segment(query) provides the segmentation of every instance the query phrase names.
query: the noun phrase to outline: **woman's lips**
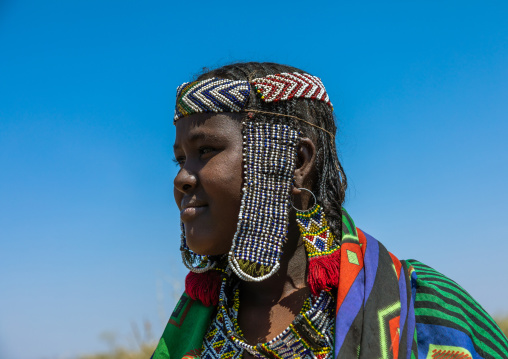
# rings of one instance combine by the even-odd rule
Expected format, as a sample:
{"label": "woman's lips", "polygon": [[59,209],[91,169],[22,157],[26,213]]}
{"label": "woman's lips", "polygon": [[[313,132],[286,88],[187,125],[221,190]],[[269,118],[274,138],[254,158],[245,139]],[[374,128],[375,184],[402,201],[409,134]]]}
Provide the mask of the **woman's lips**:
{"label": "woman's lips", "polygon": [[181,210],[180,215],[182,221],[184,222],[189,221],[202,214],[207,208],[206,204],[202,206],[190,206]]}

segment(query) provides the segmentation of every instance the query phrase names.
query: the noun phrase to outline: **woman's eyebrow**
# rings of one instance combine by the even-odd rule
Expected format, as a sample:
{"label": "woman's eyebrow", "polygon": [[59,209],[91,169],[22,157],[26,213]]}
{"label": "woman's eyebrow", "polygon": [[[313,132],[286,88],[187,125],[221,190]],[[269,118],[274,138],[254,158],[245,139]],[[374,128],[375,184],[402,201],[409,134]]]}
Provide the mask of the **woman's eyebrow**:
{"label": "woman's eyebrow", "polygon": [[207,141],[211,140],[212,141],[223,141],[224,137],[219,135],[210,133],[202,132],[197,132],[193,134],[188,138],[188,142],[195,142],[199,140]]}
{"label": "woman's eyebrow", "polygon": [[193,134],[192,134],[189,139],[189,142],[194,142],[200,140],[220,140],[222,139],[221,136],[217,136],[216,134],[211,134],[204,132],[198,132]]}
{"label": "woman's eyebrow", "polygon": [[[188,142],[193,143],[191,142],[195,142],[199,140],[208,141],[222,141],[225,139],[224,138],[215,134],[210,134],[203,132],[196,132],[189,137]],[[175,143],[173,146],[174,150],[178,149],[181,147],[179,143]]]}

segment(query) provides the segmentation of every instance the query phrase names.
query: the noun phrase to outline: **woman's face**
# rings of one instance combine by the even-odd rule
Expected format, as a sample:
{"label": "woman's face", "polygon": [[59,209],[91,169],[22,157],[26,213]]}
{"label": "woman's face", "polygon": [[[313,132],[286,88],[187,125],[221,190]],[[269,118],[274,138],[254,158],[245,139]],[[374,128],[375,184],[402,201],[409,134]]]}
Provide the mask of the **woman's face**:
{"label": "woman's face", "polygon": [[226,254],[230,249],[237,224],[242,195],[242,134],[239,114],[195,114],[179,119],[176,123],[176,137],[174,147],[174,153],[180,169],[174,180],[174,192],[175,200],[181,212],[181,219],[185,226],[186,238],[189,248],[197,254],[206,255]]}

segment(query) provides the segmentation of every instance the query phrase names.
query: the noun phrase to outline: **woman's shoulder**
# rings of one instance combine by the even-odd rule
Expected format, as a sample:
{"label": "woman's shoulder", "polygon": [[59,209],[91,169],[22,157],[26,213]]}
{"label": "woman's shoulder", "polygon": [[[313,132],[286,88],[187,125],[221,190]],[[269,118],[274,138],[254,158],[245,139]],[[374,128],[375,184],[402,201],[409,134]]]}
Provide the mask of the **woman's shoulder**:
{"label": "woman's shoulder", "polygon": [[419,349],[423,347],[428,347],[428,352],[442,353],[461,349],[467,349],[472,357],[508,358],[508,341],[493,319],[471,295],[457,283],[428,265],[413,259],[405,260],[410,270],[416,274],[413,276],[415,295],[414,307],[418,345]]}
{"label": "woman's shoulder", "polygon": [[215,306],[206,306],[198,300],[192,300],[188,294],[184,292],[177,304],[167,324],[162,336],[152,357],[154,359],[187,358],[198,358],[201,351],[202,341],[210,322],[212,314],[215,310]]}

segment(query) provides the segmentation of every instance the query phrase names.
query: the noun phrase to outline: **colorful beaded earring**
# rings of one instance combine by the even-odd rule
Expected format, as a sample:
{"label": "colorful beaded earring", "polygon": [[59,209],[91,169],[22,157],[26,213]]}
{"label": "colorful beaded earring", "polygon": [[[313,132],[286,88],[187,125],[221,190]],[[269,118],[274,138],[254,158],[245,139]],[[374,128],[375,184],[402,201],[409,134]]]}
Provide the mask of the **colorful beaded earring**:
{"label": "colorful beaded earring", "polygon": [[301,210],[293,207],[296,211],[296,218],[306,250],[309,262],[308,285],[313,295],[319,295],[321,291],[328,291],[337,286],[339,276],[340,264],[340,255],[339,246],[326,220],[323,208],[317,202],[315,195],[309,190],[305,188],[299,188],[299,190],[309,192],[312,196],[314,200],[314,205],[307,210]]}

